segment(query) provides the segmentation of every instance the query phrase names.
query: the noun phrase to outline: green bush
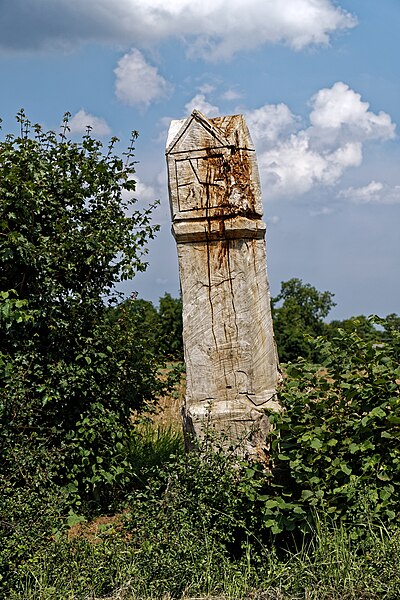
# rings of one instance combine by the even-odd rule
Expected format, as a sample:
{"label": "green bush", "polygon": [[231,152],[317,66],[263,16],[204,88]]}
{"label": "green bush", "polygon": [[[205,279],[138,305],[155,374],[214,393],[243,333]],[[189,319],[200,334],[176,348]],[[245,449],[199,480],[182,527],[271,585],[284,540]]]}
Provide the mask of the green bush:
{"label": "green bush", "polygon": [[[115,284],[145,269],[146,242],[153,237],[157,228],[150,223],[151,208],[139,211],[133,209],[134,173],[133,144],[122,158],[115,154],[116,137],[112,139],[104,152],[101,144],[87,133],[78,144],[68,139],[68,114],[59,136],[31,124],[22,111],[17,118],[22,129],[19,137],[7,136],[0,144],[0,422],[2,429],[0,475],[17,488],[27,485],[24,462],[29,461],[31,470],[47,468],[40,448],[46,448],[51,459],[52,478],[82,501],[95,503],[105,511],[117,497],[130,468],[124,458],[124,447],[129,437],[132,410],[140,411],[155,402],[156,397],[168,386],[158,375],[162,355],[143,326],[141,314],[135,310],[135,298],[120,303],[114,291]],[[25,448],[24,453],[15,453],[15,444]]]}
{"label": "green bush", "polygon": [[400,333],[395,329],[387,328],[387,342],[378,344],[362,339],[356,332],[348,333],[340,329],[333,341],[318,340],[318,350],[323,358],[322,364],[316,365],[303,360],[287,365],[287,376],[280,394],[285,410],[281,415],[271,415],[275,428],[272,452],[275,462],[275,487],[278,496],[269,502],[275,532],[299,525],[306,530],[316,511],[335,519],[340,519],[354,527],[354,535],[360,534],[372,522],[390,523],[396,519],[400,510],[400,367],[396,355]]}
{"label": "green bush", "polygon": [[281,536],[271,537],[264,522],[260,490],[262,483],[261,472],[254,473],[248,464],[238,465],[237,458],[210,448],[204,448],[187,456],[172,457],[156,469],[146,487],[132,491],[127,509],[115,521],[98,527],[95,536],[91,525],[81,529],[81,536],[68,541],[64,535],[41,537],[37,545],[17,570],[17,577],[7,589],[7,597],[14,600],[55,600],[59,598],[80,599],[106,597],[129,600],[171,598],[215,597],[254,600],[312,598],[320,600],[397,598],[399,584],[398,555],[400,548],[400,535],[397,527],[370,529],[361,541],[352,539],[352,531],[341,522],[331,522],[330,514],[322,514],[314,520],[311,533],[296,546],[296,537],[283,544]]}
{"label": "green bush", "polygon": [[168,388],[169,382],[158,376],[163,357],[150,338],[132,298],[122,302],[114,290],[115,284],[145,269],[146,242],[154,236],[157,228],[150,223],[152,208],[134,211],[133,144],[121,158],[115,152],[117,140],[113,138],[104,152],[101,144],[87,133],[78,144],[68,139],[68,115],[59,135],[31,124],[22,112],[17,117],[21,127],[20,136],[7,136],[0,143],[0,437],[1,535],[0,561],[4,587],[15,575],[16,565],[26,563],[37,548],[62,528],[70,511],[88,514],[113,510],[125,495],[125,489],[135,479],[127,455],[132,442],[132,411],[138,413],[155,403],[157,396]]}

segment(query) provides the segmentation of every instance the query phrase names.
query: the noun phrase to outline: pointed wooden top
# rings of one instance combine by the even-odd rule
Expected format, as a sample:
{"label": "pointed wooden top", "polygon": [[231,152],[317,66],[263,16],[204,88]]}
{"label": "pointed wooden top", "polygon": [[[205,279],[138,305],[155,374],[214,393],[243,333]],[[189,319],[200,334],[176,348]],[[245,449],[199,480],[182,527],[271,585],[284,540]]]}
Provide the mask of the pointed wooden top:
{"label": "pointed wooden top", "polygon": [[199,110],[193,110],[192,114],[187,118],[182,120],[173,120],[169,128],[166,150],[166,155],[208,148],[233,147],[255,151],[246,123],[242,115],[234,115],[219,117],[211,119],[207,118]]}

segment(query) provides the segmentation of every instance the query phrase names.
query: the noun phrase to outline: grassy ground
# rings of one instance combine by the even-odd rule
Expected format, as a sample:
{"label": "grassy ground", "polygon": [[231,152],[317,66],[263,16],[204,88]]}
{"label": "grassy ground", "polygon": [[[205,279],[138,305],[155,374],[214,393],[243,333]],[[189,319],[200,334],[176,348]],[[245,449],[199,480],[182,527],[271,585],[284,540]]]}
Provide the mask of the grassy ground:
{"label": "grassy ground", "polygon": [[[187,600],[328,600],[397,599],[400,586],[399,558],[400,550],[400,530],[389,532],[383,537],[376,536],[372,544],[361,550],[351,543],[343,529],[318,532],[312,542],[312,546],[279,558],[272,552],[257,557],[254,564],[250,546],[248,551],[247,562],[240,565],[231,562],[221,565],[218,561],[214,563],[212,554],[205,549],[205,562],[201,564],[195,561],[192,565],[192,577],[181,583],[182,593],[178,595],[168,589],[168,583],[144,580],[140,559],[129,547],[129,541],[118,545],[96,541],[94,537],[84,543],[60,544],[56,565],[54,558],[32,566],[31,573],[20,590],[11,594],[10,598],[16,600],[54,600],[62,598],[68,600],[148,600],[181,598]],[[107,567],[112,572],[115,583],[114,592],[97,596],[96,591]]]}
{"label": "grassy ground", "polygon": [[[125,505],[118,514],[105,515],[86,521],[82,515],[73,515],[66,527],[42,532],[43,542],[27,553],[22,539],[20,553],[25,559],[13,566],[12,581],[4,597],[13,600],[369,600],[398,600],[400,587],[400,527],[386,528],[365,522],[363,535],[356,540],[353,531],[344,524],[336,524],[323,515],[315,519],[312,533],[306,537],[267,538],[259,535],[257,517],[248,506],[242,511],[240,499],[231,485],[237,475],[225,469],[220,457],[202,470],[201,462],[184,458],[179,416],[184,390],[183,383],[174,395],[160,401],[161,409],[151,422],[141,426],[140,435],[134,439],[129,460],[145,482],[130,492]],[[246,509],[250,520],[241,522]],[[239,534],[240,542],[234,540]]]}

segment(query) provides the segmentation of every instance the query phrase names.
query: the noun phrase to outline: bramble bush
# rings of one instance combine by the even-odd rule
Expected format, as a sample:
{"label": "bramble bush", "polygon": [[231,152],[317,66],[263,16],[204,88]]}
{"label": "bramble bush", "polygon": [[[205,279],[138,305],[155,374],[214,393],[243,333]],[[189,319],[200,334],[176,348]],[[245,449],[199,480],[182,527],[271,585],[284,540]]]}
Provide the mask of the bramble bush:
{"label": "bramble bush", "polygon": [[285,411],[281,414],[270,415],[275,428],[273,435],[272,451],[276,497],[266,502],[273,532],[300,527],[306,532],[313,520],[313,514],[320,513],[334,520],[338,519],[353,527],[353,535],[360,535],[371,522],[386,524],[395,521],[400,511],[400,367],[397,354],[400,337],[400,331],[385,321],[376,317],[371,320],[378,325],[385,325],[386,341],[377,343],[363,339],[356,331],[349,332],[339,329],[331,342],[321,337],[316,341],[322,360],[320,365],[303,360],[288,364],[280,395]]}

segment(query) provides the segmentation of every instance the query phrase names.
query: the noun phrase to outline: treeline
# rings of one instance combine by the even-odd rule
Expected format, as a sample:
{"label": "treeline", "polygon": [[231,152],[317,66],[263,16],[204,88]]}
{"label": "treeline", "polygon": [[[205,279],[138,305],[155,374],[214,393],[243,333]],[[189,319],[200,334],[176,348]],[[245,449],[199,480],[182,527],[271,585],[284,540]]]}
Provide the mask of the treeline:
{"label": "treeline", "polygon": [[360,315],[341,320],[325,321],[331,310],[335,305],[333,293],[328,291],[320,292],[313,286],[296,277],[282,283],[280,293],[272,299],[272,309],[275,337],[281,362],[285,363],[296,360],[300,357],[315,362],[321,362],[321,356],[316,340],[320,335],[329,340],[335,339],[340,328],[348,333],[355,332],[364,340],[378,344],[386,342],[389,338],[391,329],[400,330],[400,317],[393,313],[378,319]]}
{"label": "treeline", "polygon": [[143,321],[147,328],[147,337],[160,352],[167,358],[175,360],[183,360],[182,325],[182,302],[180,298],[173,298],[169,293],[165,293],[164,296],[160,297],[158,307],[154,305],[151,301],[136,298],[130,305],[130,309],[140,314]]}

